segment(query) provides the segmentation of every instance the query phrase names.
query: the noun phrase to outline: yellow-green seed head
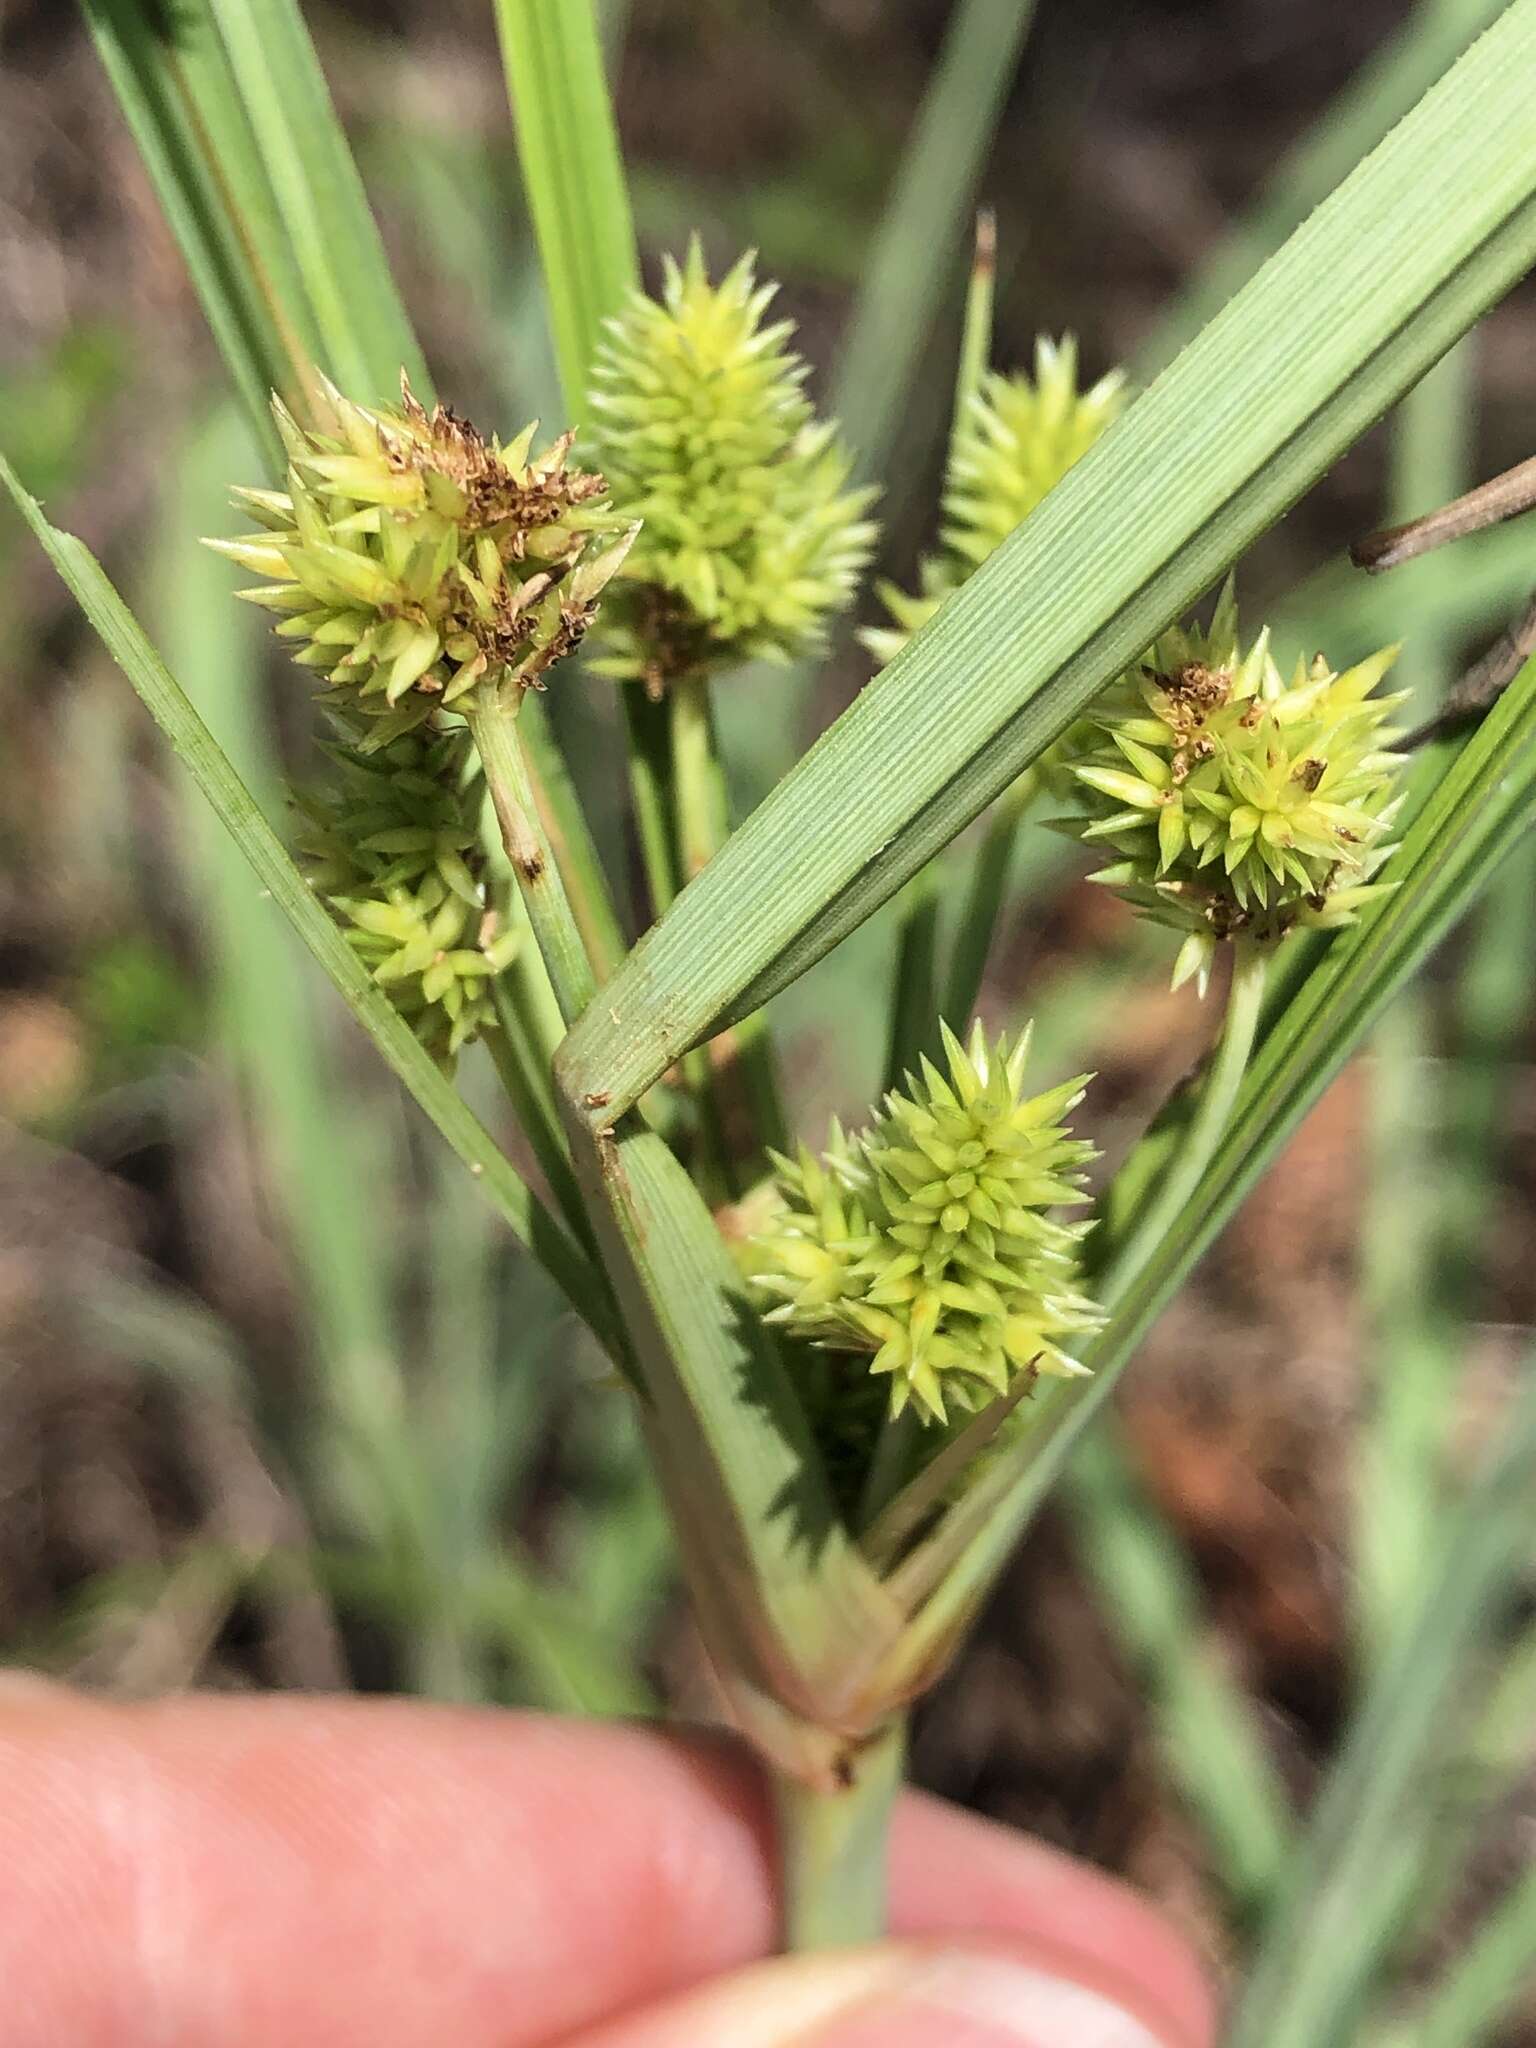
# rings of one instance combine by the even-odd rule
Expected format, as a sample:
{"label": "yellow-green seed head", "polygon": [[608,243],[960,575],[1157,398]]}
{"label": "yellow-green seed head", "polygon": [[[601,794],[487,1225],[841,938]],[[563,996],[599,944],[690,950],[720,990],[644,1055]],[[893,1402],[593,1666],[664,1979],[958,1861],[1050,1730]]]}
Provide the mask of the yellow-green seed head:
{"label": "yellow-green seed head", "polygon": [[943,1422],[950,1398],[965,1409],[1010,1390],[1022,1372],[1075,1376],[1085,1370],[1064,1346],[1099,1326],[1101,1315],[1078,1286],[1077,1246],[1088,1225],[1061,1221],[1054,1210],[1083,1201],[1081,1170],[1094,1148],[1071,1137],[1060,1119],[1081,1100],[1086,1075],[1032,1099],[1022,1094],[1029,1035],[990,1044],[978,1023],[966,1048],[945,1028],[946,1076],[924,1058],[921,1077],[887,1096],[883,1113],[869,1130],[849,1138],[834,1124],[829,1147],[819,1160],[802,1146],[796,1160],[776,1159],[781,1209],[755,1240],[751,1263],[756,1287],[772,1304],[766,1319],[829,1349],[869,1355],[871,1373],[891,1375],[891,1411],[899,1414],[911,1400],[925,1420]]}
{"label": "yellow-green seed head", "polygon": [[427,413],[402,380],[402,406],[373,412],[324,387],[324,430],[305,431],[276,400],[273,407],[290,460],[286,491],[239,490],[235,502],[261,524],[261,534],[209,544],[270,582],[239,594],[280,614],[277,634],[291,643],[296,662],[315,671],[372,725],[361,745],[376,748],[423,723],[439,707],[468,710],[478,694],[509,682],[539,687],[545,670],[580,639],[631,538],[603,502],[603,478],[568,465],[569,434],[534,456],[531,426],[509,444],[486,440],[443,406]]}
{"label": "yellow-green seed head", "polygon": [[478,851],[477,820],[481,796],[465,731],[442,735],[408,734],[366,754],[350,734],[326,749],[336,770],[332,784],[297,793],[297,854],[311,886],[322,896],[355,951],[433,1056],[448,1068],[463,1045],[497,1024],[490,987],[516,951],[516,933],[507,920],[508,903],[491,900]]}
{"label": "yellow-green seed head", "polygon": [[938,551],[921,563],[919,591],[910,594],[887,582],[878,591],[894,623],[862,635],[870,649],[885,663],[1040,502],[1100,436],[1125,404],[1124,374],[1112,371],[1083,393],[1078,390],[1076,338],[1068,335],[1058,344],[1042,336],[1036,340],[1034,375],[989,373],[961,407],[951,445],[944,488]]}
{"label": "yellow-green seed head", "polygon": [[1175,968],[1175,984],[1196,975],[1203,990],[1218,941],[1240,935],[1274,942],[1299,925],[1330,927],[1351,922],[1362,905],[1386,892],[1371,880],[1390,850],[1386,839],[1397,808],[1402,757],[1391,752],[1390,716],[1404,697],[1373,695],[1398,650],[1386,648],[1339,674],[1319,655],[1285,683],[1270,653],[1267,628],[1245,653],[1239,643],[1235,597],[1229,580],[1208,631],[1183,626],[1166,633],[1073,734],[1072,770],[1088,814],[1067,827],[1088,842],[1106,842],[1123,857],[1095,875],[1142,912],[1186,935]]}
{"label": "yellow-green seed head", "polygon": [[847,488],[849,465],[830,424],[817,422],[802,389],[807,367],[788,348],[791,322],[763,323],[776,287],[757,283],[750,253],[712,286],[695,240],[682,267],[668,259],[660,301],[637,291],[609,326],[593,371],[590,433],[616,509],[644,526],[604,609],[599,669],[661,691],[671,676],[751,657],[787,662],[819,647],[829,618],[850,601],[875,533],[864,515],[872,493]]}

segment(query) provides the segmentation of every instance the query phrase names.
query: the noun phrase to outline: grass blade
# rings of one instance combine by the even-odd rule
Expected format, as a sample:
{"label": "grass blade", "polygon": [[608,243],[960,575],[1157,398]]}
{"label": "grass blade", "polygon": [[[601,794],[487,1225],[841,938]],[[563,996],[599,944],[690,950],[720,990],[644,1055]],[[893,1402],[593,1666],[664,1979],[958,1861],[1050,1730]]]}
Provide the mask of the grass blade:
{"label": "grass blade", "polygon": [[1309,129],[1303,142],[1280,167],[1259,202],[1178,297],[1138,356],[1138,375],[1151,376],[1245,284],[1268,254],[1323,200],[1359,159],[1379,143],[1501,10],[1507,0],[1421,0],[1405,27],[1374,55]]}
{"label": "grass blade", "polygon": [[[1447,1421],[1452,1409],[1459,1343],[1447,1310],[1445,1236],[1441,1218],[1443,1104],[1438,1076],[1431,1070],[1431,1020],[1424,996],[1411,990],[1389,1011],[1375,1037],[1371,1067],[1371,1177],[1361,1245],[1363,1289],[1371,1332],[1367,1365],[1369,1393],[1361,1434],[1355,1511],[1357,1608],[1361,1650],[1366,1661],[1380,1656],[1437,1544]],[[1470,337],[1438,364],[1403,402],[1394,424],[1393,475],[1388,520],[1402,521],[1465,490],[1475,387],[1475,357]],[[1403,721],[1411,730],[1432,716],[1450,680],[1455,644],[1446,636],[1441,598],[1460,574],[1453,550],[1430,560],[1403,599],[1396,632],[1406,642],[1393,685],[1414,692]]]}
{"label": "grass blade", "polygon": [[339,991],[390,1067],[476,1177],[505,1221],[539,1259],[576,1309],[606,1341],[616,1341],[609,1299],[596,1273],[565,1230],[531,1192],[365,971],[313,894],[181,687],[170,674],[100,565],[77,538],[53,527],[1,457],[0,477],[43,549],[261,881]]}
{"label": "grass blade", "polygon": [[1495,1452],[1481,1477],[1446,1522],[1441,1546],[1410,1625],[1403,1630],[1373,1683],[1319,1800],[1303,1850],[1293,1864],[1284,1902],[1261,1947],[1227,2038],[1228,2048],[1346,2048],[1399,1922],[1427,1815],[1425,1795],[1464,1725],[1453,1705],[1472,1671],[1493,1610],[1521,1576],[1529,1552],[1529,1504],[1536,1481],[1536,1366],[1527,1358],[1521,1387],[1498,1433]]}
{"label": "grass blade", "polygon": [[[1132,659],[1521,273],[1536,252],[1536,134],[1525,89],[1536,57],[1536,0],[1520,0],[1091,451],[824,736],[646,937],[568,1043],[563,1063],[573,1097],[597,1091],[621,1110],[711,1029],[757,1006],[861,921],[1021,772],[1116,670]],[[1358,250],[1368,245],[1378,269],[1361,291]]]}
{"label": "grass blade", "polygon": [[1411,2039],[1414,2048],[1483,2048],[1529,1988],[1531,1961],[1531,1932],[1536,1923],[1536,1867],[1529,1867],[1515,1879],[1474,1933],[1465,1953],[1458,1958],[1415,2017]]}
{"label": "grass blade", "polygon": [[204,5],[188,6],[171,17],[147,0],[82,0],[87,24],[183,256],[207,320],[254,430],[273,468],[281,469],[282,451],[267,406],[274,390],[297,402],[306,364],[317,353],[317,340],[277,223],[272,196],[216,29]]}
{"label": "grass blade", "polygon": [[835,371],[830,415],[839,421],[863,479],[881,475],[936,310],[964,247],[964,224],[1034,10],[1034,0],[960,0],[863,268],[861,285]]}
{"label": "grass blade", "polygon": [[630,207],[603,66],[602,48],[591,0],[496,0],[496,17],[517,132],[526,195],[539,246],[569,425],[577,423],[584,403],[588,368],[601,327],[639,277]]}
{"label": "grass blade", "polygon": [[1224,1661],[1213,1633],[1204,1627],[1198,1588],[1181,1544],[1139,1487],[1118,1434],[1099,1429],[1084,1439],[1068,1471],[1066,1499],[1083,1555],[1105,1610],[1147,1695],[1168,1776],[1203,1830],[1231,1902],[1245,1919],[1270,1902],[1290,1860],[1295,1832],[1285,1790],[1262,1738],[1256,1712]]}
{"label": "grass blade", "polygon": [[340,125],[297,0],[210,0],[321,340],[326,366],[348,395],[367,404],[389,403],[397,397],[402,366],[425,404],[431,402],[430,379],[392,277],[356,166]]}

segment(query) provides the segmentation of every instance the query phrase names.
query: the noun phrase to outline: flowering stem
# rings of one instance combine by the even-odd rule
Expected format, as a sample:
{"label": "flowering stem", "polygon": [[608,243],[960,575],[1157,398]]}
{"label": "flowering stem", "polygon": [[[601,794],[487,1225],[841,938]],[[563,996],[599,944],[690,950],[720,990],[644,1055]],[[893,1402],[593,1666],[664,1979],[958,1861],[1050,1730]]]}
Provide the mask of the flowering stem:
{"label": "flowering stem", "polygon": [[1233,969],[1222,1026],[1210,1069],[1186,1134],[1162,1182],[1133,1223],[1125,1241],[1112,1255],[1098,1290],[1104,1305],[1112,1307],[1125,1285],[1148,1260],[1198,1187],[1224,1130],[1252,1050],[1265,987],[1268,953],[1259,942],[1241,939],[1234,942]]}
{"label": "flowering stem", "polygon": [[573,1025],[595,993],[595,977],[547,834],[543,826],[518,727],[518,685],[513,684],[511,697],[503,688],[490,703],[466,714],[470,731],[481,760],[506,849],[565,1023]]}
{"label": "flowering stem", "polygon": [[590,1223],[579,1195],[549,1082],[547,1057],[523,1027],[515,996],[502,986],[510,976],[502,976],[495,991],[500,1028],[486,1033],[484,1040],[519,1125],[566,1220],[590,1248]]}
{"label": "flowering stem", "polygon": [[541,819],[554,849],[575,917],[599,983],[616,970],[627,949],[603,868],[562,751],[541,701],[525,699],[519,715],[525,762]]}
{"label": "flowering stem", "polygon": [[848,1757],[846,1780],[828,1791],[781,1774],[775,1784],[783,1897],[781,1943],[785,1953],[851,1945],[879,1938],[885,1932],[889,1822],[902,1777],[905,1723],[897,1716]]}
{"label": "flowering stem", "polygon": [[700,872],[722,844],[728,828],[725,786],[716,744],[707,675],[697,670],[677,677],[668,688],[674,796],[677,816],[679,871],[683,886]]}
{"label": "flowering stem", "polygon": [[922,1425],[910,1405],[897,1416],[886,1413],[879,1429],[860,1501],[858,1523],[861,1530],[867,1530],[876,1520],[889,1501],[901,1490],[910,1472],[922,1433]]}
{"label": "flowering stem", "polygon": [[[667,692],[670,720],[672,791],[676,822],[678,874],[683,887],[699,873],[723,844],[729,830],[729,803],[715,729],[708,674],[696,669],[673,678]],[[709,1070],[717,1093],[736,1068],[756,1139],[763,1145],[783,1148],[787,1138],[773,1048],[761,1013],[742,1019],[716,1046]],[[732,1121],[722,1101],[720,1120],[724,1126]]]}
{"label": "flowering stem", "polygon": [[967,890],[952,945],[942,1013],[953,1029],[961,1033],[973,1015],[996,931],[1021,822],[1040,784],[1035,770],[1026,770],[996,803],[988,817],[985,834],[973,858]]}
{"label": "flowering stem", "polygon": [[649,897],[649,917],[642,913],[636,921],[642,927],[660,917],[674,899],[678,888],[668,793],[669,771],[669,713],[665,704],[651,701],[638,686],[625,687],[621,697],[627,729],[631,790],[636,834]]}
{"label": "flowering stem", "polygon": [[920,1054],[938,1051],[937,961],[940,905],[940,872],[938,862],[931,862],[908,881],[901,896],[902,918],[898,937],[885,1076],[885,1089],[899,1088],[906,1073],[916,1070]]}

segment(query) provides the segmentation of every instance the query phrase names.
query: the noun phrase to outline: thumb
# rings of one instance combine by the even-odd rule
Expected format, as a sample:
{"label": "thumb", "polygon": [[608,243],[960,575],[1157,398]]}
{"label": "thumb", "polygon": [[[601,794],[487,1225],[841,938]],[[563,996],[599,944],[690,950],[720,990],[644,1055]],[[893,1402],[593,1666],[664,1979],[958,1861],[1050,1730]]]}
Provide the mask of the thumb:
{"label": "thumb", "polygon": [[908,1941],[780,1959],[724,1977],[680,1998],[582,2035],[569,2048],[1199,2048],[1196,2042],[1127,1986],[1089,1982],[1050,1957],[1004,1944]]}

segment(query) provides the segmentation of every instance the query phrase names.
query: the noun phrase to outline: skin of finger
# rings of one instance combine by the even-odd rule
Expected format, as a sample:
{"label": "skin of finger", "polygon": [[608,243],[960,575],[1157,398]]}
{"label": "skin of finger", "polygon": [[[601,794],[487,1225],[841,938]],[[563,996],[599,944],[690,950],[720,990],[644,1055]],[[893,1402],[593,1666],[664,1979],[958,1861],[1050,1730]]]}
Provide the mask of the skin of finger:
{"label": "skin of finger", "polygon": [[[136,1708],[92,1702],[62,1691],[0,1698],[0,1983],[7,1985],[8,2048],[174,2048],[217,2039],[226,2048],[273,2048],[306,2038],[356,2048],[535,2048],[766,1954],[774,1932],[765,1802],[755,1773],[729,1744],[643,1729],[387,1701],[189,1698]],[[1136,1981],[1175,2039],[1202,2048],[1212,2039],[1209,1998],[1181,1944],[1133,1894],[1080,1866],[931,1800],[904,1804],[893,1839],[893,1925],[937,1934],[958,1926],[1041,1939]]]}
{"label": "skin of finger", "polygon": [[1184,2039],[1162,2031],[1160,2022],[1130,2008],[1077,1957],[1075,1976],[1059,1955],[1029,1943],[975,1942],[966,1945],[911,1941],[770,1961],[712,1981],[697,1991],[582,2034],[562,2048],[804,2048],[1184,2048]]}

